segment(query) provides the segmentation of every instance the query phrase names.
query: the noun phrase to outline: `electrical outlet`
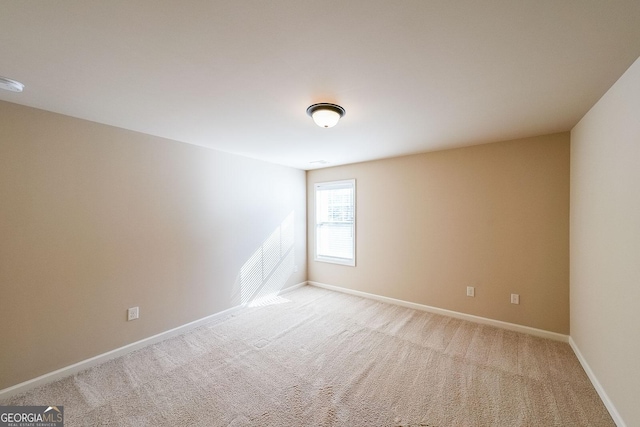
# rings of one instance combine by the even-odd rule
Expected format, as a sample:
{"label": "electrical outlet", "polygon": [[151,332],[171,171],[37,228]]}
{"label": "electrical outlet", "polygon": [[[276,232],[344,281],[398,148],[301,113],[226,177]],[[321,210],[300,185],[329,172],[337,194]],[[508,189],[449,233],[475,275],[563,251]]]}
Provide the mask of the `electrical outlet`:
{"label": "electrical outlet", "polygon": [[467,286],[466,296],[467,295],[469,297],[474,297],[475,295],[475,288],[471,286]]}
{"label": "electrical outlet", "polygon": [[130,321],[134,320],[139,318],[139,307],[131,307],[133,308],[129,308],[127,312],[127,320]]}
{"label": "electrical outlet", "polygon": [[293,270],[295,274],[297,271],[298,273],[298,267],[299,266],[295,265]]}
{"label": "electrical outlet", "polygon": [[519,304],[519,294],[511,294],[511,303],[514,304]]}

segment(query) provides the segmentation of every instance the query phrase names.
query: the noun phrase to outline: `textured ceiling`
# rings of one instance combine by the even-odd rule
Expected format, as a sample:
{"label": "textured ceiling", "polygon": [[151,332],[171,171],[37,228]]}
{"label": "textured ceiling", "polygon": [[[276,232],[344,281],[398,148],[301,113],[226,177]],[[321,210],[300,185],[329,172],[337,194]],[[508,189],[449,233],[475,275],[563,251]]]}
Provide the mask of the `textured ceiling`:
{"label": "textured ceiling", "polygon": [[[21,95],[0,90],[0,99],[303,169],[308,169],[569,130],[640,55],[640,0],[459,0],[377,1],[373,0],[173,1],[66,1],[0,0],[0,75],[24,82],[26,89]],[[333,129],[319,129],[305,113],[307,106],[317,102],[337,102],[348,112]],[[311,163],[322,159],[329,164]]]}

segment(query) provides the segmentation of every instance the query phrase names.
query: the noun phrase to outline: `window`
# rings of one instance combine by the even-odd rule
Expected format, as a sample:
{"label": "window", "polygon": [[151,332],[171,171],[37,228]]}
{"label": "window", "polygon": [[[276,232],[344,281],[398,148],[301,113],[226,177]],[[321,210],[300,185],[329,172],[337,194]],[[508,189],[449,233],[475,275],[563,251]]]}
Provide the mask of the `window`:
{"label": "window", "polygon": [[341,264],[355,266],[355,180],[345,180],[315,184],[315,260]]}

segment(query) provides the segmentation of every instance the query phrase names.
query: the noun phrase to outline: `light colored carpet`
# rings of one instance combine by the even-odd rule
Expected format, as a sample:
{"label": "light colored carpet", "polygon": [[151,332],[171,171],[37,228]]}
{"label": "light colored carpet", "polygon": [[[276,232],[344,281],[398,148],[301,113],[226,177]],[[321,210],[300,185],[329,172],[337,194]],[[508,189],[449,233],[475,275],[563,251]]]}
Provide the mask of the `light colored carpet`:
{"label": "light colored carpet", "polygon": [[284,295],[281,304],[247,308],[189,332],[16,397],[2,403],[24,405],[63,404],[67,426],[85,425],[160,426],[466,426],[615,426],[572,351],[566,344],[307,286]]}

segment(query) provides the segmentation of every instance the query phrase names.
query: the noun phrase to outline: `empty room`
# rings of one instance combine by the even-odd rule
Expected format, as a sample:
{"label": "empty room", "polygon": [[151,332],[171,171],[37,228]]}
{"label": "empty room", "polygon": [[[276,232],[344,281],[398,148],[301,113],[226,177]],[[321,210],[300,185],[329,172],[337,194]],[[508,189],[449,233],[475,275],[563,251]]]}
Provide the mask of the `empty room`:
{"label": "empty room", "polygon": [[640,426],[640,190],[640,1],[513,0],[195,1],[0,0],[0,426],[468,426]]}

